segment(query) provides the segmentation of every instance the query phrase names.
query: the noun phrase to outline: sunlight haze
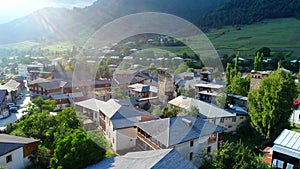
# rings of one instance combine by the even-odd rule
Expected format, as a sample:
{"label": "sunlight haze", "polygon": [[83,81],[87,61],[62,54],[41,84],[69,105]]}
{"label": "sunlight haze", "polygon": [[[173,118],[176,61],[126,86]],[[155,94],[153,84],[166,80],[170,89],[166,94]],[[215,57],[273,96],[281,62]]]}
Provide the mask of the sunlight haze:
{"label": "sunlight haze", "polygon": [[68,8],[79,7],[83,7],[91,5],[95,0],[61,0],[63,1],[55,0],[42,0],[44,1],[38,0],[8,0],[10,1],[4,0],[0,0],[0,23],[4,23],[27,15],[39,9],[46,7],[61,7]]}

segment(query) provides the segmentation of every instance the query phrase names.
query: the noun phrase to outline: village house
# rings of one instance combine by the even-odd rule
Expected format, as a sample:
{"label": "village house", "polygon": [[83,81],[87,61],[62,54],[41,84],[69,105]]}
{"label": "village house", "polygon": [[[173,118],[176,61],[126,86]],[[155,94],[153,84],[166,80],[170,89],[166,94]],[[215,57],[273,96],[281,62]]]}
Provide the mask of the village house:
{"label": "village house", "polygon": [[126,166],[131,169],[144,169],[148,168],[155,169],[190,169],[196,169],[198,168],[186,158],[175,150],[176,149],[163,149],[161,150],[154,150],[135,152],[131,152],[126,154],[122,156],[107,158],[104,159],[98,163],[95,164],[87,167],[86,169],[110,169],[108,168],[122,169],[126,167]]}
{"label": "village house", "polygon": [[274,142],[274,146],[272,148],[273,153],[272,157],[272,161],[273,167],[277,168],[286,169],[296,169],[300,168],[300,133],[286,129],[284,129]]}
{"label": "village house", "polygon": [[77,111],[82,113],[87,116],[92,120],[99,126],[101,127],[106,137],[112,145],[112,149],[119,154],[123,154],[131,150],[135,150],[137,132],[136,128],[135,123],[143,121],[151,120],[156,119],[153,115],[145,111],[141,111],[136,109],[131,106],[123,105],[117,100],[111,99],[106,102],[95,99],[90,99],[75,103],[75,107]]}
{"label": "village house", "polygon": [[121,90],[124,93],[122,94],[128,95],[129,90],[128,86],[131,85],[139,83],[140,84],[144,84],[145,80],[149,79],[149,77],[141,71],[140,70],[132,69],[128,69],[126,70],[116,70],[113,75],[113,81],[112,79],[113,86],[118,86]]}
{"label": "village house", "polygon": [[141,84],[137,83],[138,84],[134,84],[127,87],[129,87],[129,96],[131,97],[146,98],[153,97],[157,96],[158,89],[156,89],[158,88],[153,86]]}
{"label": "village house", "polygon": [[242,109],[234,110],[236,109],[224,109],[220,108],[215,105],[206,102],[191,98],[183,96],[179,96],[174,99],[168,102],[169,105],[180,108],[182,112],[178,115],[185,115],[193,106],[197,108],[199,112],[198,114],[198,118],[226,128],[225,132],[229,132],[236,131],[239,127],[247,122],[248,118],[248,113]]}
{"label": "village house", "polygon": [[0,134],[0,166],[10,169],[23,169],[31,165],[32,163],[31,159],[35,158],[35,153],[37,152],[39,140],[32,139],[23,137],[7,135],[8,134]]}
{"label": "village house", "polygon": [[31,81],[28,85],[29,89],[33,96],[39,96],[45,99],[48,98],[50,94],[59,93],[64,93],[64,84],[65,86],[67,82],[65,82],[59,79],[48,79],[38,78],[38,79]]}
{"label": "village house", "polygon": [[217,149],[218,141],[218,134],[226,129],[224,128],[213,124],[197,118],[190,116],[181,116],[177,117],[174,117],[143,122],[137,123],[137,138],[136,142],[137,150],[145,151],[146,150],[157,150],[164,149],[173,148],[192,162],[195,166],[200,167],[202,163],[203,159],[202,158],[204,154],[211,153]]}
{"label": "village house", "polygon": [[195,98],[200,100],[203,101],[210,103],[216,104],[216,100],[217,92],[218,92],[220,88],[224,87],[224,85],[213,83],[200,83],[195,85]]}
{"label": "village house", "polygon": [[18,82],[12,79],[11,79],[3,85],[0,85],[0,89],[2,90],[6,90],[7,92],[7,100],[11,101],[12,102],[16,103],[17,99],[17,97],[20,93],[22,89],[22,87],[21,83]]}

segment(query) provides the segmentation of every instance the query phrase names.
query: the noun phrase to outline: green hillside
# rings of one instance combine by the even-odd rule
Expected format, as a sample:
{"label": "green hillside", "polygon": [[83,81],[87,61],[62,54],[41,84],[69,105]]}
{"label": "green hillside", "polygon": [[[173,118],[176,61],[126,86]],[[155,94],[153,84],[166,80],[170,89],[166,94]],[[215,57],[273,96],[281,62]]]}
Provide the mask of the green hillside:
{"label": "green hillside", "polygon": [[282,19],[278,19],[266,20],[250,25],[242,26],[238,28],[236,27],[225,27],[221,29],[215,30],[207,34],[207,35],[217,49],[220,54],[231,53],[238,50],[245,54],[254,54],[256,50],[264,46],[269,47],[275,52],[278,51],[288,51],[292,52],[292,56],[300,56],[300,21],[296,19],[292,18],[286,18]]}
{"label": "green hillside", "polygon": [[[286,18],[282,19],[277,19],[265,20],[255,24],[242,26],[238,28],[229,26],[221,29],[212,30],[212,31],[206,34],[220,55],[221,56],[224,54],[232,54],[240,51],[242,55],[247,56],[253,56],[256,50],[260,49],[262,47],[270,47],[273,52],[283,52],[287,54],[291,54],[292,58],[300,56],[300,21],[296,19],[292,18]],[[0,45],[0,54],[2,49],[11,50],[17,49],[22,50],[38,49],[63,52],[72,49],[73,44],[65,43],[60,43],[49,45],[42,45],[28,41],[25,42],[12,44]],[[167,50],[171,52],[179,55],[183,55],[183,53],[187,53],[188,55],[192,55],[192,51],[188,48],[183,46],[170,46],[166,47],[158,47],[163,50]],[[198,46],[195,39],[199,37],[189,38],[194,42],[192,45]],[[150,46],[145,46],[142,48],[147,48]]]}

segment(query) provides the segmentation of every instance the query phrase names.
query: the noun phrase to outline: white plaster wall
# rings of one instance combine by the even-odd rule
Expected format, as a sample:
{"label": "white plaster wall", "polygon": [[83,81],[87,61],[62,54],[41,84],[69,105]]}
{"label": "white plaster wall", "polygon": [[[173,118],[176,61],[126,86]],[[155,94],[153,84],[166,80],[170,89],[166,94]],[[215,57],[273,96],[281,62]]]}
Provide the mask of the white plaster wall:
{"label": "white plaster wall", "polygon": [[300,109],[296,110],[295,109],[291,116],[290,119],[291,123],[295,123],[296,125],[300,125],[300,117],[299,119],[300,113]]}
{"label": "white plaster wall", "polygon": [[135,148],[136,144],[137,134],[137,129],[133,127],[129,128],[128,128],[116,130],[116,136],[115,140],[116,146],[116,151],[130,149]]}
{"label": "white plaster wall", "polygon": [[24,166],[26,167],[31,165],[32,163],[30,159],[30,155],[24,158]]}
{"label": "white plaster wall", "polygon": [[[4,168],[11,169],[21,169],[25,168],[24,164],[23,155],[23,147],[20,148],[15,150],[4,155],[0,157],[0,166],[3,166]],[[8,163],[6,163],[6,158],[8,155],[12,155],[12,161]]]}
{"label": "white plaster wall", "polygon": [[[193,153],[193,157],[192,161],[195,166],[199,167],[201,166],[203,161],[203,157],[206,153],[207,151],[207,147],[211,146],[211,152],[213,152],[217,150],[217,141],[213,143],[209,144],[208,145],[208,140],[209,136],[205,136],[200,138],[195,139],[192,147],[190,145],[190,141],[175,145],[175,149],[189,160],[190,154],[192,151]],[[217,139],[218,141],[218,138]]]}
{"label": "white plaster wall", "polygon": [[221,126],[226,128],[228,129],[224,131],[226,132],[230,132],[235,131],[237,130],[239,125],[245,122],[248,118],[247,116],[236,116],[236,122],[234,122],[232,121],[232,117],[230,117],[224,118],[224,123],[221,123],[221,118],[211,119],[203,119],[206,121],[213,123],[213,124]]}

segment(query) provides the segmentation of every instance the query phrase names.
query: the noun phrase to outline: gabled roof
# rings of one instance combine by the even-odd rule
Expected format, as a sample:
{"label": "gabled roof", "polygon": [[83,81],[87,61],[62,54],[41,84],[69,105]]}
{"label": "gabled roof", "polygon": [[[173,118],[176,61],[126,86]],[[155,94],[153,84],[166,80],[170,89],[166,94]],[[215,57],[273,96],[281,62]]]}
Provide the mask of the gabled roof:
{"label": "gabled roof", "polygon": [[135,126],[135,122],[136,123],[140,121],[142,116],[147,116],[153,119],[155,118],[151,113],[144,111],[140,111],[134,108],[127,106],[121,105],[117,100],[111,99],[106,102],[105,102],[103,106],[100,106],[100,111],[106,115],[110,119],[113,124],[113,128],[116,129],[125,128]]}
{"label": "gabled roof", "polygon": [[145,122],[137,123],[137,126],[144,131],[163,144],[167,147],[171,147],[171,146],[192,140],[215,133],[217,133],[226,130],[225,128],[213,124],[196,118],[191,116],[180,116],[176,117],[154,120]]}
{"label": "gabled roof", "polygon": [[135,123],[139,122],[141,119],[141,117],[146,116],[152,118],[150,119],[155,119],[155,118],[151,113],[144,111],[140,111],[136,109],[129,105],[128,106],[122,105],[123,102],[120,103],[118,100],[111,99],[106,102],[96,99],[92,98],[87,100],[75,103],[75,105],[76,105],[90,109],[97,112],[100,111],[106,115],[111,121],[114,129],[119,129],[124,128],[131,127],[135,126]]}
{"label": "gabled roof", "polygon": [[230,117],[232,117],[236,116],[235,112],[230,112],[220,108],[212,104],[199,100],[196,99],[183,96],[179,96],[168,102],[170,104],[187,110],[194,106],[198,108],[199,112],[198,116],[203,119],[210,118]]}
{"label": "gabled roof", "polygon": [[10,80],[6,83],[4,85],[0,85],[0,89],[4,89],[8,91],[6,92],[17,91],[19,86],[20,86],[20,83],[12,79]]}
{"label": "gabled roof", "polygon": [[220,84],[214,83],[202,83],[194,85],[197,87],[201,87],[215,89],[219,89],[225,86]]}
{"label": "gabled roof", "polygon": [[94,110],[92,111],[98,112],[100,110],[100,106],[104,106],[104,103],[106,102],[93,98],[90,99],[78,102],[77,102],[74,104],[88,109]]}
{"label": "gabled roof", "polygon": [[72,93],[64,94],[58,93],[50,94],[50,97],[54,100],[66,99],[73,98],[82,97],[84,96],[82,92],[75,92],[77,93]]}
{"label": "gabled roof", "polygon": [[14,150],[24,146],[24,145],[36,142],[40,141],[39,140],[27,138],[23,137],[15,136],[4,134],[0,134],[0,156],[1,156],[10,152]]}
{"label": "gabled roof", "polygon": [[38,85],[44,89],[47,90],[58,89],[62,87],[60,87],[62,80],[60,79],[47,79],[39,78],[35,80],[34,80],[29,83],[29,85],[33,85],[34,84]]}
{"label": "gabled roof", "polygon": [[273,146],[272,150],[295,158],[300,159],[300,133],[293,131],[287,130],[289,129],[284,129],[274,142],[274,146]]}
{"label": "gabled roof", "polygon": [[154,169],[189,169],[196,169],[197,167],[192,164],[188,159],[179,153],[174,149],[165,149],[161,150],[154,150],[148,151],[132,152],[128,153],[122,156],[102,159],[102,161],[98,163],[88,167],[85,169],[105,169],[109,168],[120,169],[145,169],[149,168]]}
{"label": "gabled roof", "polygon": [[15,80],[12,79],[10,80],[6,83],[4,85],[11,88],[18,88],[20,85],[20,83]]}
{"label": "gabled roof", "polygon": [[129,85],[128,87],[137,92],[150,92],[157,93],[158,91],[157,87],[152,86],[148,85],[141,84],[139,83],[135,83],[137,84]]}

